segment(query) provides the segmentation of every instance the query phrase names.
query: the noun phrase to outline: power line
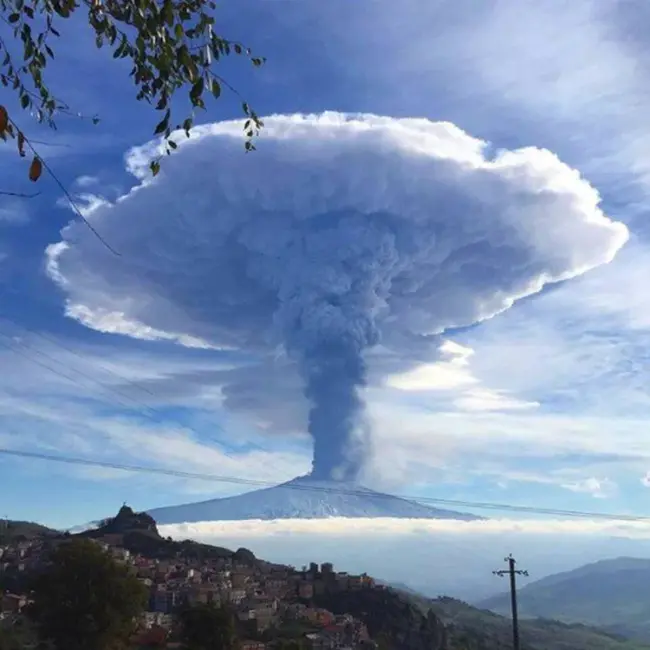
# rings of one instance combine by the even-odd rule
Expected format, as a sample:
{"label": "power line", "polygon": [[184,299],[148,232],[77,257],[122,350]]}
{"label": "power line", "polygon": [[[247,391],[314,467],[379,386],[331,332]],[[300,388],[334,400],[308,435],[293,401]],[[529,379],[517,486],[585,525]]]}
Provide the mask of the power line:
{"label": "power line", "polygon": [[[598,519],[636,521],[650,521],[649,517],[591,512],[484,502],[471,502],[460,500],[398,495],[387,495],[372,492],[343,490],[315,486],[291,485],[289,489],[299,489],[315,491],[334,492],[355,496],[401,498],[441,505],[489,510]],[[16,450],[0,449],[0,454],[29,457],[50,461],[110,468],[132,472],[146,472],[199,480],[206,480],[259,487],[272,487],[273,483],[249,479],[188,472],[158,468],[123,465],[99,461],[41,454]],[[21,342],[22,347],[32,351],[50,361],[76,373],[97,385],[106,392],[130,401],[138,407],[137,413],[148,418],[160,425],[159,415],[153,408],[77,369],[66,364],[42,351]],[[75,378],[58,370],[26,353],[24,349],[0,341],[0,345],[44,369],[85,389]],[[166,414],[165,419],[173,422],[197,435],[199,434],[181,420]],[[12,343],[16,343],[9,335],[0,331],[0,336]],[[121,405],[133,411],[133,406],[118,400]],[[263,447],[249,442],[252,447],[265,451]],[[223,427],[216,421],[215,426],[224,433]],[[10,319],[5,319],[19,327]]]}
{"label": "power line", "polygon": [[57,375],[78,385],[79,385],[74,379],[67,375],[57,370],[52,368],[46,364],[42,363],[26,354],[21,350],[1,341],[0,340],[0,345],[6,349],[17,354],[43,368]]}
{"label": "power line", "polygon": [[513,632],[513,650],[520,650],[517,603],[516,586],[516,575],[529,576],[528,572],[524,570],[519,570],[515,569],[516,561],[511,553],[504,561],[508,563],[508,569],[493,571],[493,574],[502,577],[508,574],[509,578],[511,601],[512,624]]}
{"label": "power line", "polygon": [[[118,403],[125,408],[133,411],[135,409],[138,414],[147,418],[158,425],[162,416],[156,409],[145,402],[137,399],[131,395],[118,390],[114,386],[105,383],[72,365],[67,364],[38,348],[21,340],[19,343],[21,347],[27,349],[57,365],[77,374],[96,385],[106,393],[110,393],[118,397]],[[8,334],[0,331],[0,337],[4,337],[11,344],[4,344],[0,340],[0,345],[48,371],[73,383],[82,388],[86,388],[74,378],[34,358],[22,350],[15,347],[16,341]],[[5,320],[17,328],[21,328],[73,354],[82,360],[85,358],[71,347],[59,343],[57,339],[41,333],[25,325],[16,322],[5,315],[1,315],[0,320]],[[154,398],[157,397],[153,392],[133,381],[125,378],[104,366],[100,365],[103,369],[126,383],[146,392]],[[164,417],[165,421],[173,423],[201,437],[194,429],[181,419],[165,412]],[[214,419],[211,424],[222,433],[226,434],[224,426]],[[247,445],[262,451],[268,451],[263,447],[247,439]],[[214,443],[221,445],[219,440],[211,438]],[[230,457],[231,455],[228,451],[222,450],[225,455]],[[127,400],[134,405],[126,404],[121,400]]]}
{"label": "power line", "polygon": [[[51,344],[64,350],[80,359],[85,361],[87,358],[71,347],[62,343],[62,342],[55,338],[28,326],[24,324],[20,324],[6,316],[1,316],[0,319],[12,324],[13,326],[27,331]],[[135,387],[151,396],[155,396],[152,391],[134,381],[127,378],[101,363],[95,361],[95,364],[104,371],[118,379],[124,383]]]}
{"label": "power line", "polygon": [[[72,366],[64,364],[59,360],[31,345],[20,342],[20,348],[15,345],[16,341],[6,333],[0,331],[0,337],[4,337],[10,343],[3,343],[0,339],[0,346],[5,348],[46,370],[69,381],[83,389],[88,388],[80,383],[75,377],[60,371],[26,353],[25,348],[57,365],[61,366],[67,370],[74,372],[88,381],[98,386],[104,392],[120,398],[116,401],[126,409],[133,411],[159,425],[161,416],[155,409],[143,402],[136,399],[130,395],[119,390]],[[187,423],[167,413],[164,417],[165,421],[174,423],[186,430],[198,435]],[[215,421],[214,426],[223,433],[225,433],[223,426]],[[252,446],[263,449],[256,444],[248,442]],[[131,404],[122,401],[127,399]],[[229,452],[223,452],[229,457]]]}
{"label": "power line", "polygon": [[[580,518],[628,521],[650,523],[650,517],[633,515],[557,509],[486,502],[479,502],[419,496],[398,495],[371,491],[363,488],[351,489],[301,484],[282,485],[281,487],[289,489],[381,499],[402,499],[429,504],[501,511],[520,512]],[[107,468],[137,473],[148,473],[197,480],[202,480],[255,487],[276,487],[276,483],[254,479],[190,472],[165,468],[131,465],[60,455],[55,455],[12,449],[0,448],[0,455],[26,458],[77,465]]]}
{"label": "power line", "polygon": [[[18,352],[22,347],[22,356],[31,361],[36,361],[33,357],[24,352],[25,348],[46,359],[55,364],[57,364],[77,374],[92,383],[97,385],[103,390],[119,397],[130,401],[140,408],[151,410],[147,405],[136,400],[129,395],[105,384],[87,373],[72,366],[68,366],[46,352],[24,342],[17,342],[21,348],[5,343],[4,347],[8,348],[14,352]],[[55,371],[50,366],[43,364],[39,364],[44,368],[56,373],[81,387],[81,385],[75,378]],[[0,336],[15,344],[16,342],[12,337],[0,330]],[[123,402],[119,402],[127,408],[134,408]]]}

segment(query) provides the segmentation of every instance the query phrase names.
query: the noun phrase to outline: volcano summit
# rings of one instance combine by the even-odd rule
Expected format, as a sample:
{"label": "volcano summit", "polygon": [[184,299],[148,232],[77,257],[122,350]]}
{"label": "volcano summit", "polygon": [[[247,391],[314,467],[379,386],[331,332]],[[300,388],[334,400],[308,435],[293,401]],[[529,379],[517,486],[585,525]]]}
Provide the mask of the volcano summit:
{"label": "volcano summit", "polygon": [[160,524],[169,524],[211,521],[294,519],[309,519],[335,517],[358,518],[374,518],[381,517],[400,518],[474,520],[480,518],[469,514],[434,508],[409,500],[365,488],[351,482],[320,480],[306,475],[277,486],[253,491],[240,495],[194,503],[153,509],[148,513]]}

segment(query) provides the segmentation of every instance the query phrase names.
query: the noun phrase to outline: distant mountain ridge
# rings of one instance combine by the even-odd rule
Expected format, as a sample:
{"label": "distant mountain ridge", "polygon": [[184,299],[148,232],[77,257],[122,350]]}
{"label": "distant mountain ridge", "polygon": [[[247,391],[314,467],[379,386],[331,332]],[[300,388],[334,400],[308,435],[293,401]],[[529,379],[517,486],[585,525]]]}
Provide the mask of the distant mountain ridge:
{"label": "distant mountain ridge", "polygon": [[[574,570],[549,576],[525,586],[517,592],[520,617],[539,617],[574,623],[597,626],[607,631],[650,643],[650,559],[622,557],[588,564]],[[509,615],[510,602],[509,594],[505,593],[481,601],[476,605],[500,614]]]}
{"label": "distant mountain ridge", "polygon": [[374,518],[385,517],[398,518],[476,520],[481,518],[470,514],[435,508],[399,497],[371,490],[354,483],[317,480],[310,477],[299,477],[283,484],[234,496],[174,506],[156,508],[148,511],[160,525],[209,521],[293,519],[309,519],[335,517],[360,518]]}

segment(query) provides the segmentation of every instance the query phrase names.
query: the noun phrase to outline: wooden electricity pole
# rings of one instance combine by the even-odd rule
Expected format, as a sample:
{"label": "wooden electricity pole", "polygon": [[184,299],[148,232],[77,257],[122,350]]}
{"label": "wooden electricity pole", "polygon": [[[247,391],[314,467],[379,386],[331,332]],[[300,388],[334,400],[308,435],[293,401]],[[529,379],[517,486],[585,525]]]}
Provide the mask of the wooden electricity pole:
{"label": "wooden electricity pole", "polygon": [[493,574],[502,577],[508,574],[510,583],[511,607],[512,615],[513,637],[513,650],[520,650],[518,620],[516,588],[516,575],[528,576],[528,572],[524,570],[515,570],[516,561],[511,554],[503,560],[508,563],[508,570],[493,571]]}

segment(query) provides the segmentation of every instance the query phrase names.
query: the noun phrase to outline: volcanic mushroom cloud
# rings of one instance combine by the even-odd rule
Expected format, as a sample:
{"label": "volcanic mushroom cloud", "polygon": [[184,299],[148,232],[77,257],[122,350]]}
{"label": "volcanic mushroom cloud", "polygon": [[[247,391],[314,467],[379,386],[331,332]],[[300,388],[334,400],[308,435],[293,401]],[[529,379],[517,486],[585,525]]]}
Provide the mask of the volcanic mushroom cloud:
{"label": "volcanic mushroom cloud", "polygon": [[298,372],[309,407],[308,428],[313,444],[313,478],[355,481],[369,452],[360,391],[368,381],[368,352],[374,348],[407,365],[427,360],[437,334],[486,320],[551,283],[572,278],[613,259],[628,237],[626,227],[601,213],[598,192],[550,151],[532,148],[488,154],[487,144],[447,122],[326,113],[318,115],[281,115],[268,117],[256,152],[243,155],[240,122],[225,122],[196,127],[191,138],[177,137],[178,150],[164,161],[160,174],[152,179],[147,164],[163,150],[159,140],[130,150],[126,163],[139,184],[115,203],[96,202],[86,217],[120,255],[118,259],[79,221],[64,228],[62,241],[48,248],[48,271],[66,293],[66,314],[93,329],[141,338],[171,340],[181,345],[239,350],[259,359],[275,359],[280,348]]}

